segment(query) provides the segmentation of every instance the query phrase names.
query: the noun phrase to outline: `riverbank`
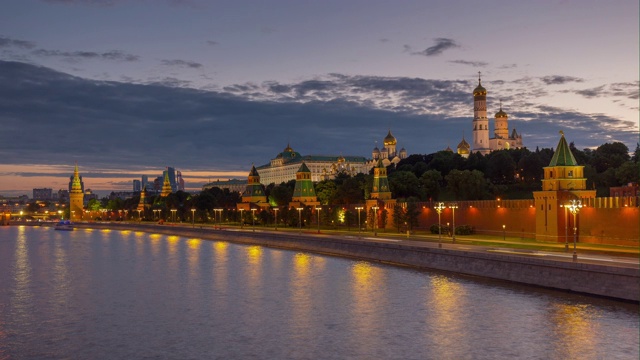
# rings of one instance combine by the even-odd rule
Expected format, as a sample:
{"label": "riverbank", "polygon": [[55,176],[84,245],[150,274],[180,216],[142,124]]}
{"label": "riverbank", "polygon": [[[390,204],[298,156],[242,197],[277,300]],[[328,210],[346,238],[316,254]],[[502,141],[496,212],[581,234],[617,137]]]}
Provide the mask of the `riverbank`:
{"label": "riverbank", "polygon": [[640,275],[637,264],[629,263],[624,266],[604,263],[584,257],[573,263],[570,257],[556,257],[527,251],[507,251],[479,246],[471,246],[444,244],[440,249],[436,243],[428,243],[395,238],[367,237],[340,235],[308,234],[278,231],[229,229],[225,230],[190,226],[125,223],[78,223],[77,228],[114,229],[129,230],[240,243],[350,257],[426,269],[434,269],[515,282],[525,284],[606,297],[635,302],[640,302]]}

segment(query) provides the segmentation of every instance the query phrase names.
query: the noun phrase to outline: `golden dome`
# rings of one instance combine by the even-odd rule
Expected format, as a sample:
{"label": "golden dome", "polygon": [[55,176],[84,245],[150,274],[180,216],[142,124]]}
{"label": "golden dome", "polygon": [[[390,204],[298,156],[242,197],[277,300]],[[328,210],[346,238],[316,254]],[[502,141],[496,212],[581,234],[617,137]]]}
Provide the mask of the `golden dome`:
{"label": "golden dome", "polygon": [[502,106],[500,102],[500,110],[495,114],[495,118],[508,118],[508,117],[507,113],[502,110]]}
{"label": "golden dome", "polygon": [[475,96],[486,96],[487,92],[485,88],[483,87],[482,86],[480,80],[478,86],[474,89],[473,94]]}
{"label": "golden dome", "polygon": [[470,153],[470,145],[463,137],[462,141],[458,144],[457,149],[457,153],[460,155],[465,155]]}
{"label": "golden dome", "polygon": [[391,133],[389,129],[388,134],[384,139],[384,145],[386,146],[391,145],[395,145],[397,144],[397,140]]}
{"label": "golden dome", "polygon": [[286,148],[282,151],[285,152],[294,152],[294,150],[290,147],[289,143],[288,143]]}

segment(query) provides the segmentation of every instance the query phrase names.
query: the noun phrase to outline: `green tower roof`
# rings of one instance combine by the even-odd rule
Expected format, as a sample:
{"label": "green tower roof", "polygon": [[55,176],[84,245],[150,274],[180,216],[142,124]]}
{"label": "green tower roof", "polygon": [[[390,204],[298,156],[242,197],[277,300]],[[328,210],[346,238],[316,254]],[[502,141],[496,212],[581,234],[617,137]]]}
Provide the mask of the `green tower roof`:
{"label": "green tower roof", "polygon": [[560,131],[561,137],[554,154],[548,167],[559,166],[578,166],[577,162],[574,157],[564,136],[563,131]]}
{"label": "green tower roof", "polygon": [[309,173],[311,172],[304,162],[303,162],[297,172],[299,173],[303,172],[305,173]]}

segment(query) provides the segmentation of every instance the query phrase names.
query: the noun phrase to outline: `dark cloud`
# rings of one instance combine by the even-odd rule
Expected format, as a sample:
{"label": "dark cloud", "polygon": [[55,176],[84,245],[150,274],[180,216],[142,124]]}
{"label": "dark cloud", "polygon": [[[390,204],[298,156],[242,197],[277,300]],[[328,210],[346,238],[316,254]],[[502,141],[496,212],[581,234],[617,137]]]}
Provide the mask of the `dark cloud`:
{"label": "dark cloud", "polygon": [[474,61],[458,60],[449,61],[449,62],[452,63],[463,65],[467,65],[475,67],[485,67],[489,64],[487,62],[479,61]]}
{"label": "dark cloud", "polygon": [[171,66],[185,67],[192,68],[199,68],[203,67],[203,65],[199,63],[196,62],[183,60],[176,59],[174,60],[161,60],[162,65]]}
{"label": "dark cloud", "polygon": [[71,51],[73,52],[56,50],[37,49],[31,52],[34,55],[44,57],[61,57],[71,61],[75,61],[91,59],[111,60],[120,61],[133,62],[139,60],[139,56],[125,53],[118,50],[113,50],[101,53],[89,51]]}
{"label": "dark cloud", "polygon": [[541,81],[548,85],[553,85],[577,82],[579,83],[584,82],[584,79],[571,76],[553,75],[551,76],[546,76],[541,78]]}
{"label": "dark cloud", "polygon": [[122,0],[42,0],[45,2],[55,4],[78,5],[78,4],[85,5],[111,6],[114,5]]}
{"label": "dark cloud", "polygon": [[205,42],[209,45],[214,46],[219,44],[219,42],[210,40],[208,40]]}
{"label": "dark cloud", "polygon": [[434,56],[442,54],[446,50],[454,48],[459,47],[459,46],[454,40],[445,38],[435,38],[436,45],[430,47],[422,51],[418,52],[412,52],[412,56],[413,55]]}
{"label": "dark cloud", "polygon": [[390,39],[386,38],[381,38],[377,40],[380,42],[385,43],[390,42]]}
{"label": "dark cloud", "polygon": [[593,88],[580,90],[576,90],[575,93],[583,96],[587,98],[591,98],[600,97],[606,95],[605,86],[603,85],[598,87]]}
{"label": "dark cloud", "polygon": [[[78,161],[89,174],[97,169],[114,169],[125,173],[173,165],[180,169],[205,170],[247,171],[252,163],[265,164],[289,143],[302,154],[336,154],[369,156],[375,140],[381,141],[389,127],[409,153],[433,153],[459,141],[464,130],[471,131],[473,81],[447,81],[400,77],[356,76],[332,74],[327,77],[286,84],[276,82],[227,86],[221,91],[206,91],[182,87],[179,79],[159,79],[151,84],[137,84],[83,79],[38,66],[15,62],[0,61],[0,142],[0,158],[4,164],[71,164]],[[507,102],[511,126],[524,134],[525,145],[531,148],[556,146],[558,140],[557,131],[561,130],[580,147],[598,146],[613,139],[631,145],[637,141],[637,125],[600,114],[587,114],[534,104],[535,99],[525,97],[530,103]],[[498,91],[489,88],[491,100],[489,113],[497,111]],[[508,94],[513,99],[522,98],[520,93]]]}
{"label": "dark cloud", "polygon": [[19,48],[27,49],[31,49],[35,47],[35,43],[31,41],[29,41],[14,39],[9,38],[0,36],[0,48],[14,47]]}
{"label": "dark cloud", "polygon": [[505,64],[498,67],[498,69],[512,69],[517,67],[517,64],[513,63],[514,64]]}

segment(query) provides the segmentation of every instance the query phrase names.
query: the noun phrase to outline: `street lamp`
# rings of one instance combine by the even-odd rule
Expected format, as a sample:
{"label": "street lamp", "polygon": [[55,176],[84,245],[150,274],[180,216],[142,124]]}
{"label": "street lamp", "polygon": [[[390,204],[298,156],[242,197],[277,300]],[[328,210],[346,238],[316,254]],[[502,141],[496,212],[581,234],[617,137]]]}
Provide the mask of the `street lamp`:
{"label": "street lamp", "polygon": [[191,209],[192,215],[192,226],[194,229],[195,225],[195,213],[196,209],[194,208]]}
{"label": "street lamp", "polygon": [[568,210],[568,205],[564,205],[562,204],[559,206],[564,208],[565,218],[565,252],[568,252],[568,215],[567,208]]}
{"label": "street lamp", "polygon": [[139,219],[141,222],[141,212],[142,210],[141,209],[137,209],[137,210],[139,214]]}
{"label": "street lamp", "polygon": [[241,220],[240,218],[241,225],[242,230],[243,228],[244,223],[243,212],[246,209],[241,208],[240,210],[241,214]]}
{"label": "street lamp", "polygon": [[374,236],[377,236],[377,210],[380,208],[377,206],[372,206],[372,208],[374,211],[374,225],[373,223],[374,231]]}
{"label": "street lamp", "polygon": [[279,207],[278,209],[277,207],[273,209],[275,213],[275,230],[277,230],[278,220],[278,215]]}
{"label": "street lamp", "polygon": [[299,213],[299,233],[301,233],[301,223],[302,221],[301,216],[301,212],[303,209],[302,207],[298,207],[297,209]]}
{"label": "street lamp", "polygon": [[318,235],[320,232],[320,212],[322,209],[322,207],[317,207],[315,208],[317,212],[318,224]]}
{"label": "street lamp", "polygon": [[256,209],[255,208],[251,208],[252,214],[252,229],[254,233],[255,231],[255,213]]}
{"label": "street lamp", "polygon": [[438,214],[438,227],[439,233],[438,231],[439,236],[438,238],[439,242],[438,243],[440,249],[442,247],[441,238],[441,215],[442,211],[446,208],[445,204],[443,202],[439,202],[435,207],[435,209]]}
{"label": "street lamp", "polygon": [[453,203],[448,206],[452,209],[452,243],[455,243],[455,209],[459,208],[458,207],[457,203]]}
{"label": "street lamp", "polygon": [[506,232],[506,225],[503,224],[502,226],[503,230],[503,241],[505,241],[506,237],[505,230]]}
{"label": "street lamp", "polygon": [[175,224],[175,218],[177,209],[171,209],[172,216],[172,220]]}
{"label": "street lamp", "polygon": [[363,208],[364,207],[357,207],[355,208],[358,212],[358,231],[359,235],[361,233],[361,229],[360,212]]}
{"label": "street lamp", "polygon": [[577,226],[576,217],[582,207],[582,205],[581,200],[571,200],[570,203],[569,207],[569,211],[573,214],[574,226],[574,243],[573,262],[577,261],[576,243],[577,241]]}

